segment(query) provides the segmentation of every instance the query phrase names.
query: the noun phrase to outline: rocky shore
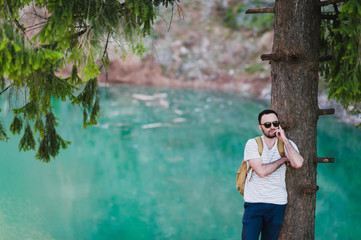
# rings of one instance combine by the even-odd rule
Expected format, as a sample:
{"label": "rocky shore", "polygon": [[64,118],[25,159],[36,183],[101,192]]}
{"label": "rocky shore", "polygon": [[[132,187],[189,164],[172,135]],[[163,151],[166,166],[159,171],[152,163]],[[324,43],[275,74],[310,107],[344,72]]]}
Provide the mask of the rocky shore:
{"label": "rocky shore", "polygon": [[267,31],[260,33],[244,28],[230,28],[224,25],[223,15],[231,1],[213,1],[201,2],[195,1],[181,5],[182,13],[175,11],[172,22],[167,22],[163,19],[171,19],[168,12],[163,12],[164,18],[155,23],[155,30],[151,37],[146,40],[145,45],[149,50],[145,56],[141,57],[128,55],[123,62],[119,53],[110,54],[111,60],[107,75],[103,72],[99,78],[100,82],[120,83],[188,88],[217,89],[231,91],[238,91],[248,95],[261,96],[268,94],[270,85],[270,63],[261,61],[260,54],[271,51],[273,39],[273,31]]}

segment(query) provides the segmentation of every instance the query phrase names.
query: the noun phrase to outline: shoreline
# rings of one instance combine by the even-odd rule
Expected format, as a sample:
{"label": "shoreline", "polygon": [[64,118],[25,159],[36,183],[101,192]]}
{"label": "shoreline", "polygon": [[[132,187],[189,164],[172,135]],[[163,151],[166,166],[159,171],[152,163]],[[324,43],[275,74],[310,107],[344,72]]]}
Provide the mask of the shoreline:
{"label": "shoreline", "polygon": [[[232,84],[220,84],[215,83],[211,84],[205,83],[201,84],[199,83],[189,84],[191,83],[183,84],[179,79],[176,83],[170,84],[157,84],[153,83],[149,84],[122,82],[118,82],[108,81],[109,82],[98,81],[99,87],[125,86],[130,87],[134,86],[143,87],[156,87],[169,89],[186,90],[207,90],[216,92],[233,93],[239,93],[241,96],[261,101],[270,101],[271,97],[271,86],[266,84],[264,88],[261,91],[262,94],[256,94],[245,91],[240,88],[232,88]],[[322,90],[318,95],[318,104],[320,109],[334,108],[336,113],[332,115],[336,116],[341,122],[354,125],[356,127],[361,123],[361,114],[357,115],[352,115],[342,108],[342,106],[333,100],[328,100],[327,94]],[[247,89],[248,87],[242,87]]]}

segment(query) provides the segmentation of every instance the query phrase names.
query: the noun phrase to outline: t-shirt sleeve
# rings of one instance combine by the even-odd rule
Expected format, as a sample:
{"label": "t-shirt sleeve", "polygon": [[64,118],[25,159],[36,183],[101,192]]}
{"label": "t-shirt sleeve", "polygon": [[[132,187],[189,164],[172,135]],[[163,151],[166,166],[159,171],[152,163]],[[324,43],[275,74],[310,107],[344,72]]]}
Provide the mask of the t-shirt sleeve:
{"label": "t-shirt sleeve", "polygon": [[258,151],[258,147],[257,143],[255,139],[252,139],[248,140],[245,147],[244,156],[244,161],[248,161],[248,160],[257,158],[261,158],[261,157]]}
{"label": "t-shirt sleeve", "polygon": [[[296,151],[299,153],[299,150],[297,146],[293,141],[289,140],[289,141]],[[287,157],[287,151],[285,147],[285,154]]]}

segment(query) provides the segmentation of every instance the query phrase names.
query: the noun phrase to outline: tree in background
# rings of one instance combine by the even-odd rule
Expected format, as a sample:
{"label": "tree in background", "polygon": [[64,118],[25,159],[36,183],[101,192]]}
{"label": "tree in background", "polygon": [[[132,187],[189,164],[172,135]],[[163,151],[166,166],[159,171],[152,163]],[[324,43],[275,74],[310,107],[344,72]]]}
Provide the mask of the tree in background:
{"label": "tree in background", "polygon": [[[329,99],[333,99],[340,103],[345,110],[352,114],[360,114],[361,108],[361,26],[360,18],[361,12],[361,6],[357,1],[335,0],[326,1],[321,2],[322,22],[321,20],[320,61],[321,75],[324,79],[321,79],[322,87],[327,89],[328,93]],[[234,30],[243,29],[251,30],[255,33],[260,33],[271,30],[274,24],[274,14],[243,14],[248,9],[263,9],[263,13],[273,13],[274,1],[266,0],[243,1],[227,0],[228,4],[226,8],[222,8],[222,20],[224,25]]]}
{"label": "tree in background", "polygon": [[[347,110],[352,114],[361,114],[361,24],[361,4],[357,1],[348,1],[344,3],[335,3],[344,1],[326,1],[334,4],[326,5],[323,7],[321,27],[321,35],[320,50],[323,57],[321,65],[321,73],[325,80],[329,89],[328,95],[330,99],[334,99],[341,104],[343,108]],[[357,125],[361,128],[361,124]]]}
{"label": "tree in background", "polygon": [[[291,0],[276,0],[274,8],[266,11],[274,12],[275,26],[274,40],[272,53],[262,55],[262,60],[271,60],[272,72],[272,85],[271,108],[277,111],[281,118],[281,125],[286,127],[287,135],[296,142],[305,160],[303,167],[297,170],[291,168],[287,173],[288,206],[279,239],[314,239],[315,223],[316,193],[318,189],[316,178],[318,163],[330,162],[328,158],[317,157],[317,123],[319,116],[332,113],[332,110],[318,108],[318,90],[320,65],[329,90],[329,97],[337,100],[343,107],[356,113],[360,112],[361,87],[360,46],[361,27],[360,23],[361,15],[361,6],[355,1],[344,2],[339,0],[329,1],[307,0],[303,1]],[[333,6],[335,13],[324,13],[329,5]],[[331,54],[330,56],[320,56],[320,52]]]}
{"label": "tree in background", "polygon": [[[15,115],[9,130],[14,134],[23,134],[19,144],[19,150],[35,150],[37,145],[34,135],[38,136],[38,142],[36,158],[42,161],[48,162],[59,153],[60,148],[65,149],[70,142],[63,140],[56,130],[57,120],[52,111],[52,100],[70,101],[74,105],[80,105],[83,110],[83,127],[96,124],[100,111],[97,87],[97,78],[102,68],[107,69],[109,63],[108,50],[111,43],[125,55],[129,51],[141,55],[145,50],[143,43],[143,38],[151,33],[153,21],[157,18],[159,7],[170,7],[179,11],[178,0],[127,0],[121,1],[115,0],[0,0],[0,97],[5,91],[20,92],[19,97],[24,97],[24,105],[11,108]],[[60,73],[68,64],[72,65],[71,75],[63,78]],[[5,128],[0,120],[0,140],[8,140]]]}

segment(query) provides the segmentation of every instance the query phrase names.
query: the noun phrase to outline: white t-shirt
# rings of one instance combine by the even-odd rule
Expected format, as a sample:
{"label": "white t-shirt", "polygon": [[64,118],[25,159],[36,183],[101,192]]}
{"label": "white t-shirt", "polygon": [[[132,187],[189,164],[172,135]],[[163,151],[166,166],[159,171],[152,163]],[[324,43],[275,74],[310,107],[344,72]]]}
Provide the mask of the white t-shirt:
{"label": "white t-shirt", "polygon": [[[245,202],[254,203],[262,203],[285,204],[287,203],[287,195],[285,179],[285,175],[287,167],[286,167],[285,163],[275,171],[266,177],[260,178],[255,171],[249,171],[245,184],[244,197]],[[259,155],[257,143],[255,139],[249,139],[246,144],[244,154],[244,160],[247,161],[251,159],[260,158],[262,159],[263,164],[268,164],[273,162],[281,158],[277,148],[278,138],[273,147],[269,150],[262,135],[263,147],[263,151],[261,156]],[[299,151],[295,143],[290,140],[290,142],[297,152]],[[285,149],[285,154],[287,157],[287,153]]]}

